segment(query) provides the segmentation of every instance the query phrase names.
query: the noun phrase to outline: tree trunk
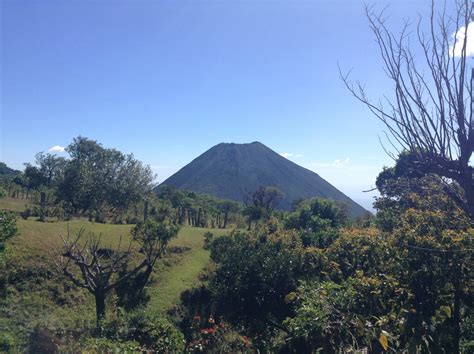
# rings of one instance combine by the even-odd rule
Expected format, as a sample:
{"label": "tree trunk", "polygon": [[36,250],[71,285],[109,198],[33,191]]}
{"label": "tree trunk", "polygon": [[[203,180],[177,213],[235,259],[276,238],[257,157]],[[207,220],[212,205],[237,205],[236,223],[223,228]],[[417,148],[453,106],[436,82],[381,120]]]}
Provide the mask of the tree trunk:
{"label": "tree trunk", "polygon": [[96,305],[96,326],[98,330],[100,327],[100,322],[104,319],[105,315],[105,293],[101,292],[98,292],[94,293]]}
{"label": "tree trunk", "polygon": [[228,212],[226,211],[224,215],[224,223],[223,228],[225,229],[227,227],[228,221]]}
{"label": "tree trunk", "polygon": [[474,227],[474,180],[473,182],[471,178],[471,185],[469,189],[469,187],[465,188],[465,194],[467,205],[468,210],[467,211],[469,215],[471,221],[471,225],[473,225]]}
{"label": "tree trunk", "polygon": [[464,191],[465,196],[467,205],[466,204],[466,208],[462,208],[468,213],[471,223],[474,227],[474,171],[467,163],[463,166],[462,177],[458,181],[461,187]]}

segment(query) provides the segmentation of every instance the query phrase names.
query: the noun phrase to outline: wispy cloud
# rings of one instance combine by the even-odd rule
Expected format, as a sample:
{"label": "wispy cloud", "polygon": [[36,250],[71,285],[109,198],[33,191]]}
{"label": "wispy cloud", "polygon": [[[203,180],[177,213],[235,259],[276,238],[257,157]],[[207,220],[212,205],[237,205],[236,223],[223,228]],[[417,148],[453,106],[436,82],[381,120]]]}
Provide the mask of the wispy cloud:
{"label": "wispy cloud", "polygon": [[65,147],[58,145],[56,145],[54,146],[49,149],[48,148],[48,152],[57,153],[61,153],[65,151]]}
{"label": "wispy cloud", "polygon": [[293,153],[283,152],[284,153],[280,153],[280,155],[286,158],[292,157],[294,155]]}
{"label": "wispy cloud", "polygon": [[303,166],[317,173],[331,183],[337,186],[344,187],[354,190],[366,190],[373,187],[377,176],[382,169],[382,164],[368,164],[360,161],[352,162],[349,157],[344,159],[337,159],[331,162],[311,162]]}
{"label": "wispy cloud", "polygon": [[287,152],[282,152],[284,153],[280,153],[280,155],[286,158],[294,157],[295,158],[299,158],[303,156],[302,154],[291,153]]}
{"label": "wispy cloud", "polygon": [[333,161],[332,165],[335,167],[340,168],[344,167],[349,164],[350,160],[350,158],[346,157],[348,158],[342,159],[337,159]]}
{"label": "wispy cloud", "polygon": [[454,44],[450,48],[450,55],[456,57],[461,57],[465,38],[467,38],[466,47],[466,56],[474,56],[474,22],[470,22],[467,27],[463,26],[458,29],[452,36],[454,40]]}

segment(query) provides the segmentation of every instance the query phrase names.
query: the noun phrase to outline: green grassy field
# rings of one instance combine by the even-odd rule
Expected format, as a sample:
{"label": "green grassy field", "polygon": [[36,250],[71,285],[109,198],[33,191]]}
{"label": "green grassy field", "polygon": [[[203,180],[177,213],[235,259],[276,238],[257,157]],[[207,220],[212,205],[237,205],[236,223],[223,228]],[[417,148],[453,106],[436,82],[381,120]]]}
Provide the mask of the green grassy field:
{"label": "green grassy field", "polygon": [[[0,309],[0,327],[24,340],[27,333],[37,326],[52,328],[83,328],[93,326],[95,313],[93,296],[81,289],[73,289],[70,283],[60,276],[55,267],[54,260],[61,248],[62,242],[61,236],[66,237],[69,225],[70,234],[74,234],[81,228],[101,235],[101,242],[107,246],[117,247],[121,237],[123,246],[128,244],[131,225],[118,225],[91,223],[83,220],[75,220],[68,222],[39,222],[33,219],[27,220],[17,219],[19,234],[8,241],[6,253],[8,258],[6,268],[8,276],[7,296]],[[185,250],[181,252],[169,252],[157,266],[147,289],[151,299],[147,305],[149,310],[165,315],[167,310],[178,304],[182,292],[199,284],[199,275],[209,262],[209,253],[202,248],[204,232],[211,231],[217,236],[228,232],[228,230],[219,230],[183,227],[176,238],[171,241],[169,247],[172,251],[175,245]],[[109,311],[113,306],[113,297],[109,298]],[[8,205],[14,208],[13,202]]]}
{"label": "green grassy field", "polygon": [[0,209],[4,209],[16,212],[20,212],[24,210],[28,207],[32,207],[34,205],[31,201],[31,200],[24,199],[10,198],[0,198]]}

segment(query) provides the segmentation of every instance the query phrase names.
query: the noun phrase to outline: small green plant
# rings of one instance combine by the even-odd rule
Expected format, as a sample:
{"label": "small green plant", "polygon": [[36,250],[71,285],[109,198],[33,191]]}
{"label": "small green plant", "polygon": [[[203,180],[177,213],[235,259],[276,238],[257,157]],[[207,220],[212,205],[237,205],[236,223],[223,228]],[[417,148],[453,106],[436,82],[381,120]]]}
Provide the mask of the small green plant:
{"label": "small green plant", "polygon": [[135,341],[119,341],[106,338],[88,338],[84,344],[84,351],[90,353],[123,353],[138,352],[142,352],[145,350],[140,347],[139,343]]}
{"label": "small green plant", "polygon": [[0,352],[11,352],[15,345],[15,342],[13,336],[9,333],[0,333]]}
{"label": "small green plant", "polygon": [[204,235],[204,243],[203,248],[207,250],[209,249],[212,242],[214,238],[214,237],[213,233],[208,231]]}

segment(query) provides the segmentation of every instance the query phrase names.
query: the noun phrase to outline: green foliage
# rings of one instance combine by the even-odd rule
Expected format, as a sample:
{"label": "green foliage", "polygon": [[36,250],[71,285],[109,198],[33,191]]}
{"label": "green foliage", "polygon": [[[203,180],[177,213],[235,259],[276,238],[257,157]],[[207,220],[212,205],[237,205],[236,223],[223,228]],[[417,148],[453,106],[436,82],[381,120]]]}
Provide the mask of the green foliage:
{"label": "green foliage", "polygon": [[[381,348],[377,341],[381,333],[388,334],[384,329],[387,319],[380,316],[384,309],[383,298],[380,294],[392,285],[382,284],[376,279],[363,277],[349,278],[340,284],[330,281],[318,283],[304,284],[299,287],[297,293],[292,295],[298,305],[295,316],[286,320],[285,325],[290,329],[290,336],[289,347],[297,351],[316,352],[320,351],[325,352],[360,350],[369,347],[371,352],[380,352]],[[379,306],[378,311],[374,306]]]}
{"label": "green foliage", "polygon": [[269,220],[278,204],[283,197],[283,193],[279,189],[275,187],[271,187],[259,186],[253,193],[250,197],[250,202],[248,202],[246,207],[243,212],[244,215],[247,216],[248,226],[248,230],[250,230],[252,222],[257,222],[261,220],[265,221]]}
{"label": "green foliage", "polygon": [[[103,244],[116,249],[121,238],[122,246],[127,245],[132,227],[128,225],[117,225],[92,223],[82,220],[73,220],[69,222],[55,222],[39,223],[31,219],[26,221],[18,219],[19,236],[9,240],[6,257],[7,265],[5,271],[7,278],[5,299],[0,297],[0,327],[2,331],[10,333],[15,340],[15,351],[25,351],[28,335],[37,325],[48,329],[63,342],[61,350],[72,352],[79,352],[85,350],[79,339],[91,332],[95,326],[95,317],[94,298],[86,291],[73,286],[63,277],[58,276],[55,272],[54,258],[50,256],[53,250],[62,244],[60,234],[65,235],[68,223],[73,234],[82,227],[102,235]],[[209,231],[219,238],[225,230],[182,227],[177,237],[170,240],[169,250],[162,260],[158,261],[148,284],[145,288],[149,301],[145,303],[145,312],[156,313],[161,318],[167,317],[170,310],[174,309],[180,304],[180,294],[187,289],[201,285],[200,277],[209,260],[209,252],[202,249],[204,232]],[[107,302],[107,317],[110,321],[116,317],[114,309],[119,300],[112,291]],[[137,252],[132,258],[132,264],[139,262],[142,256]],[[173,251],[174,247],[185,249],[178,253]],[[140,247],[134,244],[133,249],[139,251]],[[126,309],[131,314],[134,309]]]}
{"label": "green foliage", "polygon": [[333,201],[320,198],[315,198],[303,201],[299,203],[295,211],[289,215],[285,221],[285,227],[288,229],[310,229],[317,232],[318,231],[326,229],[328,227],[340,227],[346,224],[348,220],[347,210],[342,206]]}
{"label": "green foliage", "polygon": [[234,201],[222,200],[209,195],[179,190],[171,186],[164,185],[160,185],[157,191],[158,203],[155,203],[152,214],[155,218],[163,218],[165,214],[176,224],[198,227],[226,228],[231,223],[235,225],[239,222],[240,213],[243,208],[242,204]]}
{"label": "green foliage", "polygon": [[213,233],[208,231],[204,235],[204,243],[203,248],[207,250],[210,249],[212,241],[213,241],[214,237]]}
{"label": "green foliage", "polygon": [[138,342],[134,341],[118,341],[105,338],[97,338],[91,337],[84,341],[83,350],[89,353],[119,353],[138,352],[142,352],[144,349],[140,346]]}
{"label": "green foliage", "polygon": [[468,318],[474,294],[472,290],[472,241],[473,231],[462,231],[442,214],[426,210],[410,209],[402,216],[397,229],[390,235],[375,229],[358,230],[354,229],[343,231],[335,242],[324,251],[324,261],[319,263],[319,281],[305,283],[289,298],[295,305],[296,316],[288,318],[285,322],[291,330],[291,346],[301,346],[315,350],[331,351],[341,347],[353,349],[368,347],[375,350],[386,341],[387,346],[398,351],[417,349],[432,352],[442,347],[447,352],[456,352],[459,344],[473,339],[471,333],[464,327],[462,318]]}
{"label": "green foliage", "polygon": [[176,237],[179,231],[179,226],[175,225],[168,225],[164,223],[158,223],[151,220],[148,220],[144,222],[140,222],[131,230],[132,239],[137,242],[145,249],[149,249],[155,252],[163,252],[168,244],[172,238]]}
{"label": "green foliage", "polygon": [[41,187],[45,187],[50,188],[57,185],[62,180],[65,166],[66,166],[66,159],[62,157],[59,157],[54,154],[39,152],[35,157],[36,166],[27,163],[23,173],[24,181],[20,183],[23,184],[29,189],[38,189]]}
{"label": "green foliage", "polygon": [[323,248],[331,244],[338,236],[338,229],[348,223],[347,211],[344,207],[339,205],[332,201],[319,198],[314,198],[309,200],[300,202],[294,211],[286,216],[284,222],[285,228],[299,230],[304,247],[313,246]]}
{"label": "green foliage", "polygon": [[160,353],[174,353],[183,351],[185,343],[183,334],[172,324],[167,320],[145,311],[140,311],[132,315],[130,319],[130,325],[132,329],[131,337],[136,339],[149,350]]}
{"label": "green foliage", "polygon": [[21,172],[16,170],[15,170],[7,166],[4,162],[0,162],[0,180],[9,180],[13,178],[18,174]]}
{"label": "green foliage", "polygon": [[178,235],[179,227],[175,225],[167,225],[163,223],[157,223],[151,220],[148,220],[144,222],[140,222],[132,229],[131,234],[132,239],[140,245],[141,251],[145,256],[146,263],[145,270],[131,277],[127,277],[127,273],[130,272],[127,264],[118,271],[119,278],[125,278],[117,287],[116,291],[119,298],[119,304],[128,310],[132,309],[144,304],[149,300],[149,296],[146,292],[145,287],[149,281],[156,262],[163,256],[170,241]]}
{"label": "green foliage", "polygon": [[447,181],[435,174],[430,174],[423,172],[423,169],[419,166],[418,155],[408,152],[403,152],[399,156],[394,167],[384,169],[377,178],[376,184],[381,196],[377,198],[374,206],[378,211],[376,218],[376,223],[383,231],[392,231],[397,227],[403,213],[412,208],[419,209],[427,209],[437,213],[443,213],[445,222],[450,222],[451,226],[455,224],[463,228],[469,226],[469,218],[465,211],[461,209],[456,201],[463,194],[456,182]]}
{"label": "green foliage", "polygon": [[107,149],[97,142],[83,137],[77,137],[66,149],[72,158],[67,162],[64,171],[64,177],[58,186],[58,197],[62,200],[71,204],[76,210],[100,212],[105,208],[124,210],[133,203],[143,200],[146,194],[150,192],[153,176],[150,168],[145,166],[131,155],[126,155],[114,149]]}
{"label": "green foliage", "polygon": [[0,210],[0,258],[5,246],[5,241],[12,237],[16,235],[18,231],[16,224],[16,219],[13,213],[8,212],[4,210]]}
{"label": "green foliage", "polygon": [[213,316],[202,318],[195,314],[190,327],[191,337],[187,344],[186,351],[192,353],[208,352],[215,353],[253,353],[255,352],[251,342],[248,337],[240,335],[228,324],[220,320],[215,320]]}
{"label": "green foliage", "polygon": [[142,309],[130,312],[126,312],[121,308],[117,308],[114,316],[108,319],[102,323],[102,339],[107,343],[133,343],[138,346],[139,343],[141,350],[146,350],[159,353],[174,353],[183,351],[185,343],[183,335],[173,324],[166,319],[146,310]]}
{"label": "green foliage", "polygon": [[9,333],[5,332],[1,332],[3,333],[0,333],[0,351],[3,352],[7,353],[8,352],[12,352],[15,346],[15,340],[13,336]]}
{"label": "green foliage", "polygon": [[252,235],[239,232],[216,239],[211,245],[211,258],[216,264],[216,270],[210,281],[209,287],[212,293],[217,312],[233,323],[246,325],[254,331],[261,331],[267,327],[269,323],[280,323],[290,312],[284,300],[286,295],[297,287],[297,278],[300,267],[300,259],[296,250],[301,246],[297,236],[294,232],[282,231],[270,235],[262,234]]}

